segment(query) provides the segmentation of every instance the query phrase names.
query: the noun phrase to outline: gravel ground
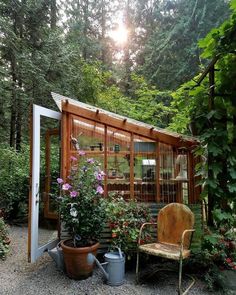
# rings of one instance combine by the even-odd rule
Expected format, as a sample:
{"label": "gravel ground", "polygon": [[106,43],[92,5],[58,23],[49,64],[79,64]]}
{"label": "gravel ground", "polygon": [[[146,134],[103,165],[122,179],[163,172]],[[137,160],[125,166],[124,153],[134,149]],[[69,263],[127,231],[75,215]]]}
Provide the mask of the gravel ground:
{"label": "gravel ground", "polygon": [[[71,295],[75,294],[88,295],[142,295],[169,295],[176,294],[177,278],[170,273],[157,276],[154,281],[139,285],[135,285],[135,275],[133,271],[126,273],[125,283],[121,286],[117,287],[112,287],[104,284],[102,275],[96,267],[93,276],[83,281],[75,281],[70,279],[64,274],[58,270],[50,257],[46,254],[37,261],[38,262],[30,265],[27,261],[27,227],[20,227],[12,226],[10,229],[11,247],[11,251],[5,261],[0,261],[0,294],[3,295],[32,295],[51,294],[64,295],[66,294]],[[194,286],[188,294],[193,294],[200,295],[213,293],[207,292],[206,287],[203,282],[197,280]],[[188,283],[184,280],[184,284]]]}

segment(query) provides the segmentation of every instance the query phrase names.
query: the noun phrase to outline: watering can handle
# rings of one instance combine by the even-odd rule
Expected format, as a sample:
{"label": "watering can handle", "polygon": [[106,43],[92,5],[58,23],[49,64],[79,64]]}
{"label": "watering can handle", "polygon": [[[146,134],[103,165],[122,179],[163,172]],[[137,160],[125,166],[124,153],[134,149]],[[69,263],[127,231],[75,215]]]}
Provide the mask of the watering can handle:
{"label": "watering can handle", "polygon": [[117,248],[119,253],[121,259],[123,257],[122,254],[121,249],[117,246],[114,247]]}
{"label": "watering can handle", "polygon": [[57,245],[56,247],[58,251],[59,248],[60,250],[61,245],[61,241],[62,242],[61,240]]}

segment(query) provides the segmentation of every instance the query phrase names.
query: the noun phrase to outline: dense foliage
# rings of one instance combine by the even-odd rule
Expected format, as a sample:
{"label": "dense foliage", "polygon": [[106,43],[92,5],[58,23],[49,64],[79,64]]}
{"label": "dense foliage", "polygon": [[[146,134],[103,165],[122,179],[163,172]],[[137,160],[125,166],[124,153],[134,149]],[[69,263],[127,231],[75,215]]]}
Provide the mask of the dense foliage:
{"label": "dense foliage", "polygon": [[209,196],[210,210],[216,207],[235,213],[236,169],[235,171],[236,155],[236,132],[235,128],[236,116],[236,109],[235,100],[236,90],[235,85],[236,77],[235,64],[236,66],[235,49],[235,33],[236,17],[235,1],[230,2],[233,10],[231,18],[218,28],[214,29],[200,42],[200,46],[204,49],[202,56],[206,58],[212,58],[216,56],[220,58],[214,67],[219,70],[215,72],[215,80],[212,93],[209,87],[209,83],[206,78],[199,87],[194,80],[185,84],[174,93],[173,107],[176,108],[176,114],[170,127],[178,131],[184,131],[189,124],[194,134],[199,136],[202,143],[200,148],[196,151],[196,155],[203,156],[203,165],[197,165],[198,175],[202,175],[202,183],[204,186],[203,198]]}
{"label": "dense foliage", "polygon": [[[150,1],[136,0],[120,2],[114,2],[106,0],[79,1],[39,0],[12,1],[0,0],[0,27],[1,31],[0,40],[1,45],[0,50],[1,61],[0,68],[0,91],[1,95],[0,106],[0,140],[8,144],[15,149],[20,150],[22,143],[28,140],[28,116],[31,103],[36,103],[51,108],[55,107],[50,96],[50,90],[93,104],[100,104],[123,114],[165,127],[169,122],[171,115],[168,111],[169,99],[169,93],[157,92],[157,89],[173,89],[196,73],[201,62],[196,44],[199,37],[203,36],[210,28],[215,26],[227,18],[228,12],[227,1],[194,1],[178,0]],[[128,42],[120,44],[111,38],[110,32],[118,27],[121,20],[128,30]],[[131,110],[125,107],[127,100]],[[144,117],[140,116],[140,112],[144,112]],[[140,89],[136,86],[141,83]],[[148,111],[146,107],[148,102]]]}
{"label": "dense foliage", "polygon": [[210,232],[205,236],[203,244],[203,250],[201,254],[201,261],[205,263],[205,268],[208,269],[207,280],[212,288],[221,276],[222,270],[227,269],[235,269],[236,261],[236,238],[235,234],[236,206],[235,200],[236,184],[236,108],[235,100],[236,92],[236,57],[235,53],[236,43],[236,0],[231,1],[232,16],[219,27],[212,30],[199,44],[203,49],[202,58],[215,59],[215,65],[213,70],[213,63],[209,73],[201,83],[201,86],[197,82],[200,77],[200,75],[180,87],[173,95],[174,99],[171,106],[174,108],[175,115],[170,126],[170,128],[180,132],[190,133],[198,135],[202,145],[196,150],[196,156],[202,157],[202,163],[198,164],[196,168],[197,172],[202,178],[200,184],[204,186],[202,197],[208,205],[208,224],[212,226]]}
{"label": "dense foliage", "polygon": [[[108,223],[111,230],[112,235],[111,246],[118,246],[127,254],[129,258],[136,250],[140,227],[145,222],[151,222],[151,217],[149,208],[138,203],[133,201],[128,202],[123,199],[122,196],[114,196],[116,197],[111,197],[108,201],[106,210]],[[148,231],[144,231],[142,238],[142,244],[151,240],[151,236]]]}
{"label": "dense foliage", "polygon": [[0,189],[0,208],[4,208],[4,216],[9,219],[17,219],[22,221],[26,220],[27,216],[27,206],[29,183],[29,151],[27,146],[23,146],[20,154],[13,149],[9,149],[8,147],[0,146],[0,180],[1,184]]}
{"label": "dense foliage", "polygon": [[[210,0],[206,1],[198,0],[179,0],[175,1],[154,1],[156,4],[148,9],[148,4],[142,4],[150,13],[147,16],[145,27],[151,24],[150,30],[152,32],[146,36],[146,43],[140,57],[144,60],[140,65],[140,71],[147,79],[162,89],[175,89],[181,84],[187,81],[199,72],[199,67],[204,61],[200,55],[201,53],[197,45],[198,40],[206,35],[212,28],[217,27],[229,16],[228,4],[227,1],[222,1]],[[142,18],[142,12],[139,12],[140,21]]]}

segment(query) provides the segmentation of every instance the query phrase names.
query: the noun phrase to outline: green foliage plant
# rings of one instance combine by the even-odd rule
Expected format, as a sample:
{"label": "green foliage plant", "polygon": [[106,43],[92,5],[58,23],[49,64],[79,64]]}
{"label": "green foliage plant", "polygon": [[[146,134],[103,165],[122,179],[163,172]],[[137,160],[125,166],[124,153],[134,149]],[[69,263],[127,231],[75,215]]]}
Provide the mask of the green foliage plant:
{"label": "green foliage plant", "polygon": [[203,239],[201,252],[194,255],[193,262],[193,268],[201,269],[201,273],[204,277],[209,289],[213,290],[222,286],[220,283],[223,277],[222,275],[224,270],[236,271],[236,247],[235,216],[231,214],[220,209],[215,209],[213,213],[215,227],[210,230],[208,229]]}
{"label": "green foliage plant", "polygon": [[3,218],[1,216],[0,221],[0,259],[5,259],[7,254],[9,250],[9,246],[8,231],[7,225],[5,223]]}
{"label": "green foliage plant", "polygon": [[29,146],[23,145],[21,151],[17,152],[12,148],[4,146],[0,146],[0,180],[1,184],[0,189],[0,207],[4,212],[5,218],[10,219],[17,219],[22,220],[27,217],[27,208],[29,183]]}
{"label": "green foliage plant", "polygon": [[[138,237],[141,225],[146,222],[151,222],[151,217],[149,208],[134,201],[125,201],[122,196],[118,195],[112,195],[108,200],[106,211],[107,211],[107,217],[109,226],[111,230],[112,237],[111,242],[111,246],[118,246],[127,254],[128,260],[132,255],[137,249],[137,245]],[[147,229],[143,234],[141,241],[141,243],[150,242],[151,238],[152,240],[151,234]]]}
{"label": "green foliage plant", "polygon": [[[202,58],[209,58],[220,57],[216,65],[214,89],[216,95],[212,99],[214,103],[210,103],[209,92],[209,83],[207,79],[203,80],[200,86],[195,82],[198,77],[191,81],[185,84],[173,94],[174,100],[172,106],[177,109],[170,128],[173,130],[189,133],[188,126],[192,124],[194,127],[194,135],[198,136],[201,144],[195,151],[195,155],[203,159],[202,163],[197,165],[196,170],[196,175],[201,177],[199,184],[204,188],[202,196],[206,201],[211,200],[210,209],[210,214],[213,209],[222,209],[231,214],[235,214],[236,170],[236,110],[235,97],[236,63],[235,52],[236,40],[235,36],[236,18],[236,0],[231,2],[232,16],[219,27],[212,30],[199,44],[203,49]],[[212,217],[210,223],[212,224]]]}
{"label": "green foliage plant", "polygon": [[91,158],[84,158],[81,163],[81,157],[80,162],[81,166],[78,165],[78,159],[75,157],[71,157],[71,170],[67,180],[68,182],[64,181],[60,178],[57,180],[61,189],[61,195],[59,198],[59,211],[61,219],[66,229],[73,239],[73,247],[82,247],[91,245],[98,241],[106,222],[105,200],[102,196],[103,194],[102,181],[105,173],[101,170],[99,162]]}

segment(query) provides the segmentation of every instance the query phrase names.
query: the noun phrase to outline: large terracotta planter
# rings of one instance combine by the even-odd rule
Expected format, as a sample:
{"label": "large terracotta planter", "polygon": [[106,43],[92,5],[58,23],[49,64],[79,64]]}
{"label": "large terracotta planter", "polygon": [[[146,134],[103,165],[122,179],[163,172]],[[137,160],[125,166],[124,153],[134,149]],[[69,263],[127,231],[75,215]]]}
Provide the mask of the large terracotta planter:
{"label": "large terracotta planter", "polygon": [[98,242],[91,246],[87,247],[76,248],[68,246],[70,239],[66,240],[61,243],[61,247],[63,252],[65,265],[66,269],[66,272],[69,277],[76,280],[82,280],[87,278],[92,275],[93,269],[94,267],[93,263],[92,265],[87,263],[87,256],[90,252],[91,253],[96,256],[98,247],[99,247],[99,243]]}

